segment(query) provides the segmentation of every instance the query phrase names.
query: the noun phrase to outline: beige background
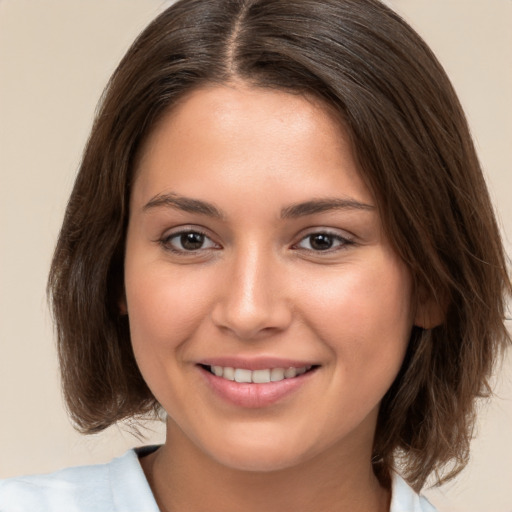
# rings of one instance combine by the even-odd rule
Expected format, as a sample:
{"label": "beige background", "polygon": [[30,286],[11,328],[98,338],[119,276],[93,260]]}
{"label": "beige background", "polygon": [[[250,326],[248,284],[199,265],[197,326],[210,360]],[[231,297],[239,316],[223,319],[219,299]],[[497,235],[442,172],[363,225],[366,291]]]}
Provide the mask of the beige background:
{"label": "beige background", "polygon": [[[61,402],[51,323],[45,301],[45,281],[53,248],[68,195],[93,116],[95,106],[108,77],[136,34],[164,7],[158,0],[0,0],[0,369],[0,477],[53,470],[68,465],[107,461],[129,447],[143,443],[117,427],[101,435],[85,438],[72,431]],[[512,0],[390,0],[391,4],[425,37],[447,69],[465,106],[501,221],[510,255],[512,231],[511,171],[512,119]],[[510,355],[497,379],[498,396],[483,410],[470,466],[454,483],[427,494],[443,512],[512,512],[512,359]],[[162,441],[162,425],[152,424],[153,433],[146,442]]]}

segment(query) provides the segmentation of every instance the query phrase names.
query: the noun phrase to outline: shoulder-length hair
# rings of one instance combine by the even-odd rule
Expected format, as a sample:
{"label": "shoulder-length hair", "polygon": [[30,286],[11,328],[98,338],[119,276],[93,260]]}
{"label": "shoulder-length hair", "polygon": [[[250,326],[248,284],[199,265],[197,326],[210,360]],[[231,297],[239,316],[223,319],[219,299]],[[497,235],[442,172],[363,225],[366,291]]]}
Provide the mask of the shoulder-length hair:
{"label": "shoulder-length hair", "polygon": [[440,305],[445,315],[442,324],[428,331],[414,326],[402,369],[381,404],[373,451],[374,470],[383,482],[398,460],[408,481],[418,490],[429,475],[448,465],[447,478],[457,473],[466,463],[474,418],[476,397],[489,395],[488,379],[497,356],[510,339],[504,326],[504,302],[510,287],[502,245],[484,180],[461,106],[447,76],[427,45],[398,15],[376,0],[179,0],[153,21],[129,49],[106,88],[68,205],[49,276],[49,290],[56,322],[64,395],[75,426],[85,433],[98,432],[119,420],[152,412],[159,407],[139,372],[132,350],[127,319],[120,314],[118,305],[123,292],[123,262],[130,189],[139,148],[160,118],[186,93],[202,85],[240,80],[252,85],[314,95],[336,111],[349,134],[362,177],[374,195],[388,239],[411,272],[417,292]]}

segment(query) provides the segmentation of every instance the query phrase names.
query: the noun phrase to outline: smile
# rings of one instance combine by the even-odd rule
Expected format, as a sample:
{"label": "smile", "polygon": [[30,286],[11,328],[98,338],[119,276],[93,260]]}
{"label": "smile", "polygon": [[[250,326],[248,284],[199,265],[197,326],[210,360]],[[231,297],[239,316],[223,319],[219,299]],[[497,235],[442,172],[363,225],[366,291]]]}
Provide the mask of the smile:
{"label": "smile", "polygon": [[214,365],[212,366],[203,366],[211,373],[216,376],[229,381],[234,381],[238,383],[251,383],[260,384],[274,382],[279,382],[283,380],[297,377],[313,369],[312,365],[299,367],[277,368],[252,370],[241,368],[226,367]]}
{"label": "smile", "polygon": [[279,360],[268,358],[251,361],[227,358],[222,361],[203,361],[197,365],[206,383],[213,393],[232,406],[241,407],[247,409],[256,409],[276,405],[296,394],[313,379],[321,365]]}

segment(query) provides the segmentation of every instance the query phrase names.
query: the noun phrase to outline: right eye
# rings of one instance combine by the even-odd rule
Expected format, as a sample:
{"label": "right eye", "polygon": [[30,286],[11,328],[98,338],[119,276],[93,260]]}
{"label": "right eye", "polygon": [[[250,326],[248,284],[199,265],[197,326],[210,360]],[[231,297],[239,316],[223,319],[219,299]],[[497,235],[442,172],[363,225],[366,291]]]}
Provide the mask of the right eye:
{"label": "right eye", "polygon": [[185,230],[163,237],[160,241],[164,248],[176,253],[190,253],[217,248],[220,247],[205,234],[201,232],[193,230]]}

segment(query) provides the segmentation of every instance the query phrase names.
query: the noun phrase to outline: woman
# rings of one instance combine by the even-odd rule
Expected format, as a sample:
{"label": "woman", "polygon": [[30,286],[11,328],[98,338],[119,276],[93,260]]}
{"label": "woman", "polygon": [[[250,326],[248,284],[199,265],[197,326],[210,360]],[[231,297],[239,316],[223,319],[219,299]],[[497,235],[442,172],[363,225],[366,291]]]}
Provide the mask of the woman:
{"label": "woman", "polygon": [[433,510],[397,473],[419,492],[428,475],[449,466],[445,479],[457,473],[466,463],[476,397],[484,395],[495,357],[508,340],[503,324],[503,299],[510,289],[496,223],[462,110],[442,69],[424,43],[396,14],[373,0],[185,1],[174,4],[145,30],[121,62],[105,94],[68,207],[52,267],[50,287],[57,324],[65,396],[75,424],[84,432],[97,432],[121,419],[166,410],[168,436],[164,446],[130,453],[108,465],[68,470],[51,476],[5,481],[0,488],[0,505],[10,507],[90,510],[275,510]]}

